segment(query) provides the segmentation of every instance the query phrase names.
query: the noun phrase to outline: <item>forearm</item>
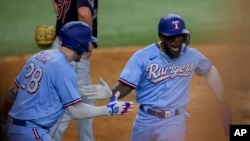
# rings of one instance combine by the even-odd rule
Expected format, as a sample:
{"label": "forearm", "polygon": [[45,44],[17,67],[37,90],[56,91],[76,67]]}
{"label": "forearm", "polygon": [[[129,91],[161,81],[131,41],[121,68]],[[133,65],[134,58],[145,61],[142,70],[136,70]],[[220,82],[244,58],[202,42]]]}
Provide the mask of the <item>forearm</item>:
{"label": "forearm", "polygon": [[129,94],[132,90],[132,88],[123,84],[119,82],[117,82],[111,89],[113,96],[118,90],[120,93],[119,99],[124,97]]}
{"label": "forearm", "polygon": [[72,118],[77,119],[85,119],[101,116],[108,116],[108,111],[106,107],[107,106],[94,106],[82,103],[78,103],[73,105],[65,109],[70,113],[70,114]]}
{"label": "forearm", "polygon": [[93,23],[93,19],[91,11],[88,7],[81,7],[79,8],[78,9],[78,20],[86,23],[92,28]]}
{"label": "forearm", "polygon": [[212,91],[214,95],[215,95],[217,99],[222,100],[224,99],[224,87],[220,76],[217,70],[214,66],[212,66],[210,71],[206,74],[205,79],[206,77],[206,82],[209,87]]}
{"label": "forearm", "polygon": [[208,85],[213,92],[213,93],[216,97],[220,115],[222,120],[225,134],[227,137],[229,134],[229,126],[232,122],[232,115],[230,109],[230,107],[226,98],[224,95],[224,87],[221,79],[219,74],[214,66],[212,66],[210,71],[206,74],[206,81]]}
{"label": "forearm", "polygon": [[55,13],[56,14],[57,14],[57,10],[58,6],[56,2],[54,1],[56,0],[52,0],[52,6]]}

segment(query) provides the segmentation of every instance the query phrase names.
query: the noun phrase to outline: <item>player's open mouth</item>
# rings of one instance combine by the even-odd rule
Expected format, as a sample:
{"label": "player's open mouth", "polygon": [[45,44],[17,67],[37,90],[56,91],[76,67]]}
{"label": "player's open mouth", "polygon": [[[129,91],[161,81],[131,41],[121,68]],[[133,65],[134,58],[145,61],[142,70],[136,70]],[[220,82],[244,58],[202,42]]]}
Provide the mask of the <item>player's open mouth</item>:
{"label": "player's open mouth", "polygon": [[177,44],[176,46],[171,46],[171,50],[175,52],[177,52],[181,49],[180,48]]}

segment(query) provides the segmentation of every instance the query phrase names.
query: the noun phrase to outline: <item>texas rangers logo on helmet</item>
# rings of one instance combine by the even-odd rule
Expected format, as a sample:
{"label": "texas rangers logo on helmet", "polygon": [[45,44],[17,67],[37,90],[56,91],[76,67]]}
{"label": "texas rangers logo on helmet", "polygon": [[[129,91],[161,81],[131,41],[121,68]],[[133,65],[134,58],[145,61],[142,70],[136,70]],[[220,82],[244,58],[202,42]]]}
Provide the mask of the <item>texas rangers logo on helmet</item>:
{"label": "texas rangers logo on helmet", "polygon": [[173,21],[172,23],[175,27],[175,29],[179,29],[179,21]]}

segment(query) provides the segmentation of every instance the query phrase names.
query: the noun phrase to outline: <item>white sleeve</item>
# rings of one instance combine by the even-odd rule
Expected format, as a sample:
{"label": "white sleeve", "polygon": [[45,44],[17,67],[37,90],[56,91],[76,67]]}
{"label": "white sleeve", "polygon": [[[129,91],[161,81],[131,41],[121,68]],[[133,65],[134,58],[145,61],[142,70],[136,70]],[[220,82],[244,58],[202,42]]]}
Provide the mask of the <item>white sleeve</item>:
{"label": "white sleeve", "polygon": [[220,76],[216,68],[212,65],[210,70],[209,71],[205,76],[206,82],[209,87],[213,92],[213,94],[218,98],[216,99],[223,100],[224,98],[224,87]]}
{"label": "white sleeve", "polygon": [[84,119],[96,117],[101,116],[107,116],[109,115],[106,106],[94,106],[80,102],[80,103],[75,104],[66,108],[67,112],[69,112],[72,118],[77,119]]}

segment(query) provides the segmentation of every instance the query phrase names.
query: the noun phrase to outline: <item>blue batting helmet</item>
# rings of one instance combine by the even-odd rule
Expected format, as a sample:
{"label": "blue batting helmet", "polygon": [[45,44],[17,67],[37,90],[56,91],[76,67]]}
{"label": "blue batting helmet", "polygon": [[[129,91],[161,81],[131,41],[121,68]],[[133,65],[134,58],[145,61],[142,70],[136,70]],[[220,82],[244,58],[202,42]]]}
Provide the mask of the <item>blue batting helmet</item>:
{"label": "blue batting helmet", "polygon": [[183,46],[183,51],[185,51],[187,47],[190,42],[190,36],[189,32],[186,28],[185,23],[182,17],[178,15],[174,14],[168,14],[161,17],[161,18],[158,25],[158,34],[162,34],[164,36],[172,36],[180,34],[185,34],[186,36],[185,41],[183,42],[184,48]]}
{"label": "blue batting helmet", "polygon": [[89,42],[96,42],[97,40],[96,38],[92,36],[91,29],[86,23],[77,21],[73,21],[64,25],[61,30],[59,34],[61,35],[59,35],[61,38],[61,45],[74,50],[75,51],[79,54],[81,54],[88,51],[89,49]]}
{"label": "blue batting helmet", "polygon": [[173,14],[168,14],[161,17],[161,18],[158,25],[158,33],[159,33],[165,36],[173,36],[179,34],[189,34],[189,31],[187,30],[186,29],[185,23],[183,19],[179,15]]}

